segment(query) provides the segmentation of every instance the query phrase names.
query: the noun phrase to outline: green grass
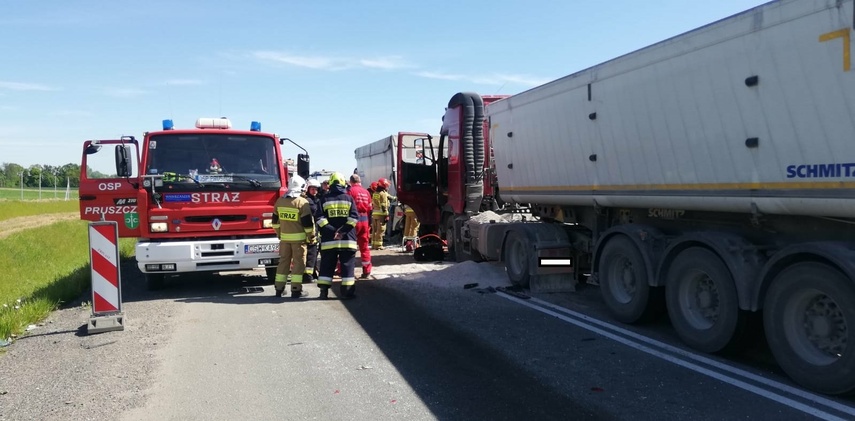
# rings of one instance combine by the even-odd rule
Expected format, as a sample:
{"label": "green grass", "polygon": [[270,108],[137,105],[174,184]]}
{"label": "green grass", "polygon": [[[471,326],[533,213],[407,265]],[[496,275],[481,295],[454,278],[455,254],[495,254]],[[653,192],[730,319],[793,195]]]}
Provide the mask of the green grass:
{"label": "green grass", "polygon": [[[60,187],[55,193],[53,187],[42,187],[41,198],[43,200],[65,200],[65,187]],[[20,188],[0,188],[0,200],[21,200],[22,194]],[[23,191],[23,200],[39,200],[39,189],[25,188]],[[78,197],[78,189],[74,187],[70,189],[69,201],[77,201]]]}
{"label": "green grass", "polygon": [[10,201],[0,200],[0,221],[17,217],[55,213],[73,212],[79,210],[79,202],[76,200],[63,201],[65,200],[53,201],[55,200],[34,202]]}
{"label": "green grass", "polygon": [[[76,298],[90,287],[89,251],[87,221],[64,221],[52,225],[18,232],[0,241],[0,340],[24,331],[28,325],[41,321],[60,305]],[[123,259],[131,257],[134,252],[134,239],[121,239],[120,244],[120,253]],[[28,206],[38,207],[43,203],[33,203]]]}

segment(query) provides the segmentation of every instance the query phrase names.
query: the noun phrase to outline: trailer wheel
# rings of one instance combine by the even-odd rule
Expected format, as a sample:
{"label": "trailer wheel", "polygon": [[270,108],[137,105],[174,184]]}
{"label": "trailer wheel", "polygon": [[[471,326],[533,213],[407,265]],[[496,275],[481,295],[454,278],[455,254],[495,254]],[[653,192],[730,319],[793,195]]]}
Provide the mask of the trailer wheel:
{"label": "trailer wheel", "polygon": [[783,271],[773,280],[764,302],[764,326],[769,346],[777,362],[792,379],[806,388],[828,394],[845,394],[855,391],[855,344],[855,325],[855,284],[840,271],[821,263],[807,262],[793,265]]}
{"label": "trailer wheel", "polygon": [[146,273],[145,276],[146,286],[149,291],[154,291],[159,290],[163,288],[165,284],[165,274],[150,273]]}
{"label": "trailer wheel", "polygon": [[680,338],[691,347],[701,351],[713,353],[722,351],[731,346],[737,345],[739,341],[738,333],[742,332],[747,317],[739,310],[738,296],[733,278],[727,266],[715,253],[701,247],[693,247],[680,252],[667,272],[666,285],[666,306],[672,323]]}
{"label": "trailer wheel", "polygon": [[525,235],[519,231],[510,231],[506,240],[503,252],[503,260],[505,264],[506,271],[511,282],[515,285],[528,288],[530,283],[530,254],[533,250],[533,246]]}
{"label": "trailer wheel", "polygon": [[629,238],[620,235],[609,239],[602,252],[598,268],[601,294],[609,310],[616,319],[625,323],[635,323],[640,321],[648,315],[648,303],[650,296],[650,287],[648,283],[647,269],[641,253]]}

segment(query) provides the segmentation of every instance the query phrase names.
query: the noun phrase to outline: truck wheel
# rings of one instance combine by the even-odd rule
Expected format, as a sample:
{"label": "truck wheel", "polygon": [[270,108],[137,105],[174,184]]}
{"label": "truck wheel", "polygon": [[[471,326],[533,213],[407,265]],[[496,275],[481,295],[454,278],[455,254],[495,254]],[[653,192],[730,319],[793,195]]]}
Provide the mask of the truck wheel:
{"label": "truck wheel", "polygon": [[266,271],[267,283],[271,285],[275,283],[275,280],[277,271],[277,267],[266,267],[265,270]]}
{"label": "truck wheel", "polygon": [[794,381],[809,389],[828,394],[845,394],[855,391],[855,344],[855,333],[855,287],[853,281],[837,270],[824,264],[812,262],[794,264],[777,275],[770,287],[764,301],[764,327],[769,346],[777,362]]}
{"label": "truck wheel", "polygon": [[149,273],[145,274],[146,286],[149,291],[153,291],[162,289],[165,284],[165,274]]}
{"label": "truck wheel", "polygon": [[693,247],[680,252],[667,272],[666,285],[666,305],[672,324],[682,340],[694,349],[712,353],[723,351],[730,346],[739,344],[738,333],[743,331],[746,318],[739,308],[738,296],[733,278],[725,263],[714,253],[704,248]]}
{"label": "truck wheel", "polygon": [[626,323],[636,323],[649,316],[648,303],[650,296],[650,287],[648,283],[647,268],[640,252],[630,239],[620,234],[610,239],[603,249],[598,268],[601,293],[606,305],[616,320]]}
{"label": "truck wheel", "polygon": [[503,259],[508,276],[512,284],[528,288],[530,283],[530,254],[533,250],[533,246],[525,235],[519,231],[510,231],[506,240],[503,252]]}

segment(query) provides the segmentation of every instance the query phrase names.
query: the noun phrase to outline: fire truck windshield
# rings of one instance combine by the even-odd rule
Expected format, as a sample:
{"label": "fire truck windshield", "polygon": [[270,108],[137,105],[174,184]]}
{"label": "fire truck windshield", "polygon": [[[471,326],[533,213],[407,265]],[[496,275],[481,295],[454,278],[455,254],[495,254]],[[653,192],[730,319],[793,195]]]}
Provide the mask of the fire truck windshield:
{"label": "fire truck windshield", "polygon": [[190,188],[213,184],[228,184],[232,187],[245,186],[255,188],[280,188],[279,168],[276,157],[276,142],[272,137],[215,133],[167,134],[152,136],[148,144],[145,173],[149,175],[162,175],[164,184],[172,184],[174,189],[183,184]]}

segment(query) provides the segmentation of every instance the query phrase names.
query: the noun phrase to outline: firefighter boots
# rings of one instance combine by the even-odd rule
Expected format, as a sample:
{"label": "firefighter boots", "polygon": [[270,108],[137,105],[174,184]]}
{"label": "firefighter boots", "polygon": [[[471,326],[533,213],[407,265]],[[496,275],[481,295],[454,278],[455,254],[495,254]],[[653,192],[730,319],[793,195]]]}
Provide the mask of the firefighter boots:
{"label": "firefighter boots", "polygon": [[324,300],[328,299],[329,286],[321,286],[320,288],[320,292],[319,299]]}
{"label": "firefighter boots", "polygon": [[350,286],[341,285],[340,288],[340,294],[343,300],[344,299],[350,299],[355,297],[355,285],[348,285]]}

